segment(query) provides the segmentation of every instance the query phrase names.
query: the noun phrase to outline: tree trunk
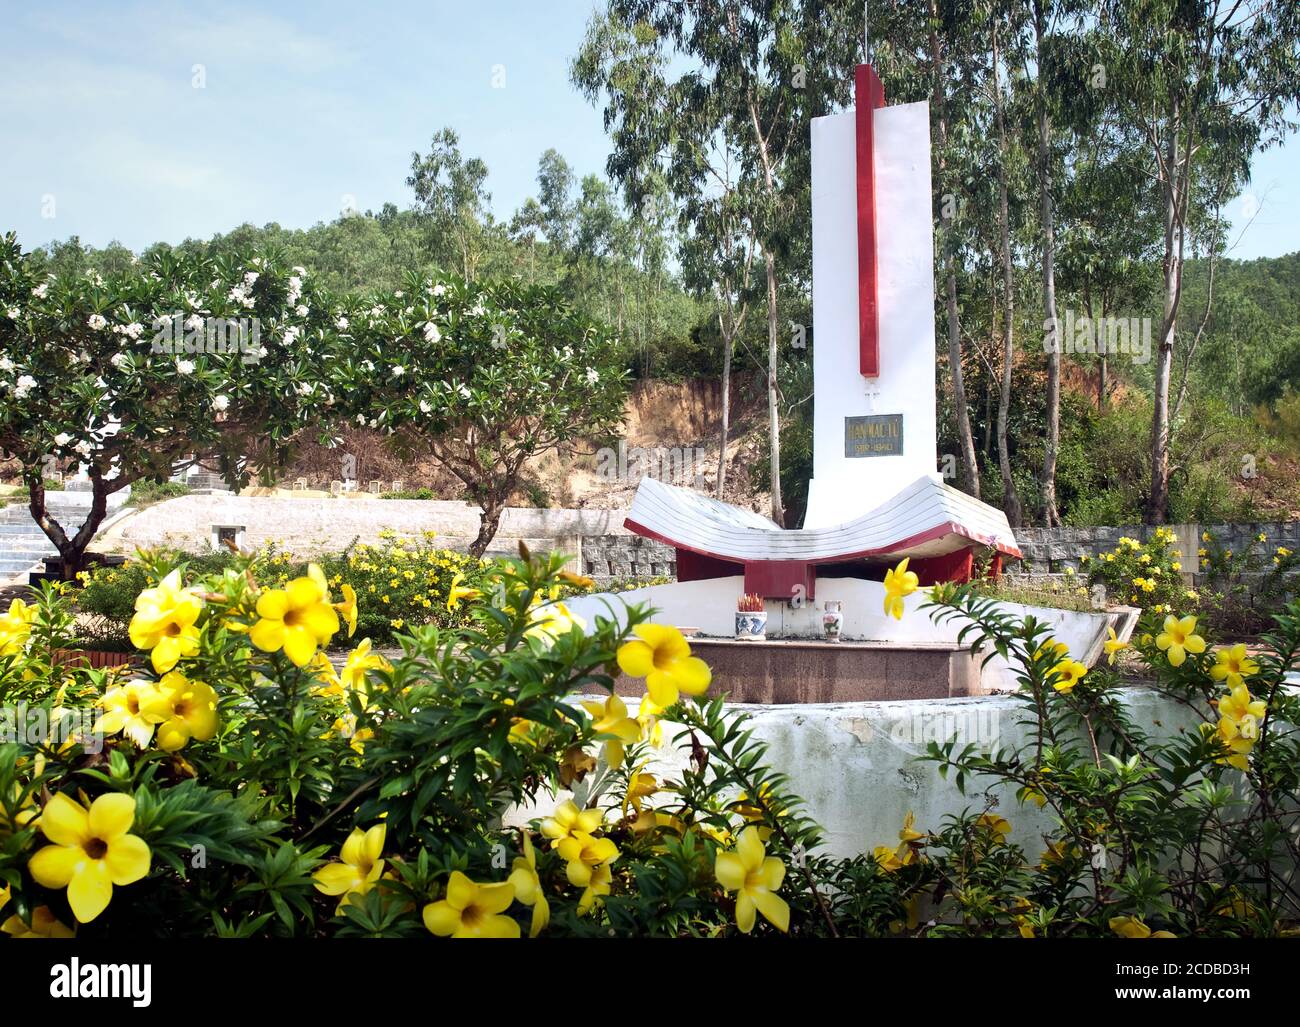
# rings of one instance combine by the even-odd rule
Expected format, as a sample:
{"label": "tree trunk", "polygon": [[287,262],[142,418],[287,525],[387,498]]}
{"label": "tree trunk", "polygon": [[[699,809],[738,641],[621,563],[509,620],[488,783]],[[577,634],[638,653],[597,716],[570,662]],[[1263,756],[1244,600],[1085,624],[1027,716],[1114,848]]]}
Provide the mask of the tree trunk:
{"label": "tree trunk", "polygon": [[952,255],[945,240],[945,261],[948,265],[946,277],[948,336],[948,354],[952,380],[954,413],[962,455],[963,484],[966,492],[978,499],[980,495],[979,474],[967,401],[961,358],[961,347],[955,271],[952,265]]}
{"label": "tree trunk", "polygon": [[92,503],[85,521],[70,539],[61,525],[49,515],[46,506],[46,496],[40,466],[24,468],[23,477],[29,492],[29,510],[34,520],[58,551],[62,563],[61,576],[64,581],[72,581],[85,567],[85,553],[106,515],[106,500],[110,490],[101,476],[92,469]]}
{"label": "tree trunk", "polygon": [[764,255],[766,269],[768,320],[768,396],[770,436],[771,519],[784,527],[784,511],[781,486],[780,420],[778,398],[778,341],[777,280],[774,256],[766,249]]}
{"label": "tree trunk", "polygon": [[1179,109],[1176,100],[1171,107],[1164,180],[1165,220],[1165,250],[1163,268],[1164,301],[1161,338],[1157,350],[1153,389],[1153,415],[1151,445],[1152,480],[1146,520],[1151,524],[1163,524],[1167,518],[1169,461],[1169,394],[1179,295],[1181,283],[1181,248],[1178,243],[1179,221],[1179,154],[1178,137]]}
{"label": "tree trunk", "polygon": [[[1043,241],[1042,270],[1045,328],[1050,333],[1047,355],[1047,429],[1041,478],[1044,525],[1051,527],[1061,524],[1056,499],[1056,472],[1060,427],[1060,395],[1061,341],[1057,316],[1054,268],[1054,220],[1050,160],[1050,127],[1047,109],[1043,69],[1040,62],[1037,85],[1038,153],[1040,169],[1040,194]],[[1036,55],[1041,63],[1043,39],[1043,15],[1040,5],[1035,3],[1035,20]]]}
{"label": "tree trunk", "polygon": [[1002,504],[1012,529],[1023,524],[1023,510],[1014,481],[1009,453],[1007,432],[1012,390],[1014,350],[1014,272],[1010,243],[1009,210],[1006,168],[1006,131],[999,76],[999,55],[995,23],[992,40],[993,52],[994,99],[999,156],[998,171],[1000,249],[1002,268],[1004,330],[1003,335],[1003,360],[1000,383],[996,432],[999,467],[1003,493]]}
{"label": "tree trunk", "polygon": [[[948,356],[952,381],[954,417],[960,446],[963,486],[967,492],[977,498],[980,494],[978,465],[967,404],[961,356],[960,326],[954,261],[948,225],[943,234],[943,259],[945,271],[946,307],[948,334]],[[938,179],[941,192],[945,188],[946,149],[948,134],[940,43],[936,29],[938,18],[935,2],[930,0],[931,29],[929,37],[932,66],[932,76],[938,139]]]}
{"label": "tree trunk", "polygon": [[483,502],[479,531],[475,539],[468,548],[468,554],[477,559],[481,559],[489,545],[496,535],[504,509],[504,501],[494,499]]}
{"label": "tree trunk", "polygon": [[726,453],[729,430],[729,393],[732,353],[732,341],[731,334],[724,323],[722,328],[724,351],[724,362],[721,389],[721,417],[716,494],[719,499],[723,499],[726,475]]}

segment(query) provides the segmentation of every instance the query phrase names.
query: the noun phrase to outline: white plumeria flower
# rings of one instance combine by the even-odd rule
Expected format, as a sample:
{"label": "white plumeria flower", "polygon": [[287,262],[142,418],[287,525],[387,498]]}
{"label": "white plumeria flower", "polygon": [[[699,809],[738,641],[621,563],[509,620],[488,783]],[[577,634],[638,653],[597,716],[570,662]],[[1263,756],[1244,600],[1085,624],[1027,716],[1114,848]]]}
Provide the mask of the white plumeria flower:
{"label": "white plumeria flower", "polygon": [[229,408],[229,398],[224,395],[217,395],[212,402],[212,409],[217,412],[223,412]]}
{"label": "white plumeria flower", "polygon": [[301,266],[294,266],[292,270],[294,274],[300,277],[304,277],[308,274],[305,268]]}
{"label": "white plumeria flower", "polygon": [[176,366],[177,372],[182,375],[190,375],[195,369],[195,363],[189,360],[182,359],[177,361]]}
{"label": "white plumeria flower", "polygon": [[366,423],[366,418],[364,414],[357,414],[355,419],[358,424],[364,426]]}
{"label": "white plumeria flower", "polygon": [[283,341],[285,345],[293,345],[296,341],[300,333],[300,329],[295,326],[289,326],[284,332]]}
{"label": "white plumeria flower", "polygon": [[60,432],[55,436],[54,441],[57,446],[62,447],[66,446],[72,440],[72,436],[65,432]]}
{"label": "white plumeria flower", "polygon": [[346,317],[340,316],[335,323],[336,328],[341,331],[347,330],[349,326],[349,322]]}
{"label": "white plumeria flower", "polygon": [[441,335],[437,326],[431,320],[424,325],[423,334],[426,341],[434,345],[441,340]]}
{"label": "white plumeria flower", "polygon": [[199,331],[204,329],[206,323],[205,318],[196,313],[189,316],[184,323],[185,328],[191,331]]}
{"label": "white plumeria flower", "polygon": [[74,445],[74,451],[84,458],[88,458],[93,451],[93,447],[89,441],[84,440]]}
{"label": "white plumeria flower", "polygon": [[464,398],[467,399],[471,398],[471,393],[467,386],[463,383],[460,383],[457,388],[458,393]]}
{"label": "white plumeria flower", "polygon": [[422,414],[429,414],[432,410],[432,406],[424,399],[420,400],[418,406]]}
{"label": "white plumeria flower", "polygon": [[588,368],[586,371],[586,379],[589,384],[594,385],[600,380],[599,372],[593,368]]}
{"label": "white plumeria flower", "polygon": [[300,304],[294,308],[297,316],[305,318],[309,313],[309,309],[306,305]]}
{"label": "white plumeria flower", "polygon": [[243,276],[243,280],[247,288],[250,288],[255,285],[260,276],[258,272],[246,272]]}
{"label": "white plumeria flower", "polygon": [[48,283],[41,283],[32,290],[32,296],[38,299],[42,299],[46,298],[48,291]]}
{"label": "white plumeria flower", "polygon": [[405,369],[403,365],[394,365],[391,370],[391,374],[395,377],[402,377],[405,373]]}
{"label": "white plumeria flower", "polygon": [[9,357],[5,356],[0,358],[0,371],[4,371],[7,372],[12,370],[15,366],[12,360]]}
{"label": "white plumeria flower", "polygon": [[299,384],[296,388],[297,393],[301,396],[310,396],[314,391],[314,386],[310,383],[303,382]]}
{"label": "white plumeria flower", "polygon": [[446,292],[446,288],[442,283],[438,283],[430,290],[435,297],[442,297]]}
{"label": "white plumeria flower", "polygon": [[94,330],[101,330],[107,326],[107,319],[99,314],[92,314],[88,319],[88,326]]}
{"label": "white plumeria flower", "polygon": [[12,320],[17,320],[20,316],[20,312],[18,308],[14,307],[9,307],[6,312],[8,317]]}
{"label": "white plumeria flower", "polygon": [[14,394],[16,398],[23,399],[27,397],[37,384],[36,380],[29,375],[22,375],[17,379],[14,389]]}
{"label": "white plumeria flower", "polygon": [[113,355],[110,359],[110,363],[119,370],[129,363],[129,358],[126,353],[118,352]]}

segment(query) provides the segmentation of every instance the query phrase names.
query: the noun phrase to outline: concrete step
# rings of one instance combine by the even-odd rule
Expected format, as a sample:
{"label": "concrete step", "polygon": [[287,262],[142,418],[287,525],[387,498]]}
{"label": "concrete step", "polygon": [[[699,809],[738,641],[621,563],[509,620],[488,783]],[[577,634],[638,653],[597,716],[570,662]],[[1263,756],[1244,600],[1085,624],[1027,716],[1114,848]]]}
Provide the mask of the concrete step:
{"label": "concrete step", "polygon": [[0,579],[7,579],[34,569],[43,569],[43,563],[37,560],[11,559],[7,557],[0,556]]}
{"label": "concrete step", "polygon": [[58,550],[45,536],[7,536],[0,543],[0,555],[12,553],[54,553]]}

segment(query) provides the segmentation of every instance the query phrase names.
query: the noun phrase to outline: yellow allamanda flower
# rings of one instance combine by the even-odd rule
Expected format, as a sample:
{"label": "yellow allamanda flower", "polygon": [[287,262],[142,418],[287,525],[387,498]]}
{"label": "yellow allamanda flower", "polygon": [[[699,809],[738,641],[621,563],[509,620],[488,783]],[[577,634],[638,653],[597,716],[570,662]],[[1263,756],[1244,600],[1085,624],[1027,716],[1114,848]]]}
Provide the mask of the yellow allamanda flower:
{"label": "yellow allamanda flower", "polygon": [[515,888],[509,881],[497,883],[475,883],[460,871],[453,871],[448,882],[446,897],[440,901],[427,904],[422,911],[423,922],[430,932],[441,937],[466,938],[519,938],[521,933],[519,924],[513,918],[503,915],[515,898]]}
{"label": "yellow allamanda flower", "polygon": [[75,931],[58,920],[47,906],[41,905],[32,910],[30,923],[24,922],[16,912],[0,924],[0,931],[15,939],[54,938],[68,939],[75,937]]}
{"label": "yellow allamanda flower", "polygon": [[1078,683],[1088,672],[1087,666],[1081,662],[1066,658],[1053,666],[1049,672],[1049,678],[1055,691],[1068,695]]}
{"label": "yellow allamanda flower", "polygon": [[142,591],[135,601],[135,610],[128,631],[132,644],[141,649],[151,650],[151,661],[155,671],[161,675],[174,668],[180,659],[197,654],[199,634],[196,622],[202,610],[203,601],[195,592],[181,586],[180,570],[176,569],[167,574],[157,586]]}
{"label": "yellow allamanda flower", "polygon": [[1129,647],[1129,643],[1119,640],[1113,626],[1107,629],[1109,638],[1104,644],[1104,649],[1108,658],[1108,662],[1113,666],[1117,654]]}
{"label": "yellow allamanda flower", "polygon": [[60,792],[44,805],[40,820],[40,829],[50,843],[37,851],[28,862],[28,871],[37,883],[52,889],[67,889],[68,902],[77,920],[83,923],[91,922],[108,906],[115,886],[125,886],[144,878],[151,869],[151,851],[141,838],[129,833],[135,814],[135,799],[123,793],[109,793],[96,798],[88,809]]}
{"label": "yellow allamanda flower", "polygon": [[1220,720],[1215,730],[1221,743],[1229,750],[1229,755],[1217,761],[1244,771],[1248,769],[1247,757],[1258,738],[1262,722],[1267,713],[1267,705],[1265,701],[1253,697],[1244,683],[1234,687],[1218,701]]}
{"label": "yellow allamanda flower", "polygon": [[640,833],[656,825],[656,819],[653,809],[643,806],[643,800],[659,792],[659,785],[653,774],[644,772],[644,763],[629,775],[627,788],[622,806],[622,815],[627,818],[629,809],[636,814],[630,828],[635,832]]}
{"label": "yellow allamanda flower", "polygon": [[566,862],[566,875],[571,884],[584,888],[589,886],[597,869],[611,864],[619,858],[620,853],[614,842],[607,838],[598,838],[588,833],[579,832],[562,839],[555,847],[556,851]]}
{"label": "yellow allamanda flower", "polygon": [[664,709],[654,702],[648,694],[641,698],[638,708],[636,720],[641,732],[641,740],[648,742],[653,748],[661,748],[663,744],[663,728],[660,718]]}
{"label": "yellow allamanda flower", "polygon": [[1245,643],[1239,643],[1230,647],[1218,648],[1215,653],[1216,664],[1210,669],[1210,674],[1213,679],[1226,682],[1231,689],[1242,685],[1245,678],[1255,675],[1259,670],[1259,664],[1250,658]]}
{"label": "yellow allamanda flower", "polygon": [[358,610],[355,591],[352,585],[345,583],[340,586],[343,597],[341,602],[334,604],[334,608],[342,618],[347,627],[347,634],[350,639],[355,633],[357,622]]}
{"label": "yellow allamanda flower", "polygon": [[744,933],[752,932],[757,912],[784,933],[789,929],[789,905],[777,894],[783,882],[786,868],[779,859],[767,856],[757,827],[749,826],[741,832],[734,851],[718,853],[715,863],[715,878],[727,892],[735,892],[737,926]]}
{"label": "yellow allamanda flower", "polygon": [[367,677],[371,671],[392,671],[392,664],[380,654],[372,651],[371,639],[367,638],[361,641],[349,654],[339,675],[340,682],[343,686],[360,694],[364,703],[367,698]]}
{"label": "yellow allamanda flower", "polygon": [[1040,644],[1034,652],[1034,661],[1049,659],[1055,662],[1060,660],[1068,655],[1069,649],[1067,644],[1050,638]]}
{"label": "yellow allamanda flower", "polygon": [[1180,619],[1173,615],[1166,617],[1163,630],[1156,638],[1156,646],[1167,653],[1169,662],[1172,666],[1179,667],[1185,662],[1187,653],[1199,654],[1205,651],[1206,645],[1204,638],[1195,634],[1197,619],[1193,614]]}
{"label": "yellow allamanda flower", "polygon": [[257,648],[267,652],[283,651],[296,666],[304,667],[313,659],[318,647],[324,648],[340,626],[337,612],[330,604],[327,584],[319,567],[311,563],[307,575],[290,581],[286,589],[268,589],[259,596],[256,606],[258,619],[249,632],[250,639]]}
{"label": "yellow allamanda flower", "polygon": [[464,600],[474,601],[481,597],[480,590],[462,585],[465,578],[464,574],[458,571],[454,575],[449,587],[448,596],[446,605],[448,612],[454,612]]}
{"label": "yellow allamanda flower", "polygon": [[141,680],[132,680],[106,690],[101,703],[104,712],[95,725],[95,732],[110,735],[122,733],[142,749],[148,746],[160,719],[150,704],[158,688],[155,683]]}
{"label": "yellow allamanda flower", "polygon": [[899,833],[900,844],[896,847],[878,846],[873,850],[873,858],[884,872],[893,872],[915,862],[919,857],[919,850],[924,847],[925,834],[914,829],[915,815],[910,810],[905,816],[903,826]]}
{"label": "yellow allamanda flower", "polygon": [[995,841],[1000,844],[1004,842],[1011,832],[1011,826],[1008,820],[996,814],[990,812],[981,815],[975,822],[976,827],[990,831],[994,837]]}
{"label": "yellow allamanda flower", "polygon": [[543,819],[540,825],[541,832],[551,843],[551,848],[556,849],[563,840],[582,834],[589,834],[599,829],[604,821],[603,813],[598,807],[580,810],[572,800],[567,800],[556,808],[551,817]]}
{"label": "yellow allamanda flower", "polygon": [[1113,932],[1123,938],[1172,938],[1177,937],[1170,932],[1162,930],[1153,932],[1141,919],[1133,916],[1122,916],[1109,919],[1108,925]]}
{"label": "yellow allamanda flower", "polygon": [[191,740],[206,741],[214,737],[218,724],[218,695],[207,683],[189,679],[176,670],[163,676],[154,690],[145,698],[144,714],[157,722],[157,741],[160,748],[168,752],[175,752],[182,748]]}
{"label": "yellow allamanda flower", "polygon": [[514,898],[524,905],[532,907],[533,911],[530,927],[529,936],[536,937],[549,923],[550,913],[549,904],[543,892],[536,865],[536,853],[527,832],[522,832],[523,855],[514,859],[511,874],[508,880],[514,891]]}
{"label": "yellow allamanda flower", "polygon": [[15,598],[11,602],[7,611],[0,615],[0,656],[8,656],[19,652],[30,636],[32,625],[38,609],[34,606],[30,606],[20,599]]}
{"label": "yellow allamanda flower", "polygon": [[348,904],[354,894],[363,896],[371,890],[382,875],[386,861],[382,857],[386,836],[386,824],[380,823],[364,831],[355,827],[341,847],[339,862],[328,863],[314,872],[315,888],[327,896],[341,896],[336,911]]}
{"label": "yellow allamanda flower", "polygon": [[579,916],[585,915],[595,908],[600,905],[602,897],[610,894],[612,887],[612,870],[609,863],[603,863],[594,868],[588,883],[579,899],[577,910]]}
{"label": "yellow allamanda flower", "polygon": [[626,705],[618,695],[611,695],[603,703],[596,701],[583,701],[582,706],[593,718],[593,729],[599,736],[610,736],[604,745],[604,756],[609,766],[616,769],[622,766],[625,754],[625,745],[638,741],[642,731],[637,721],[628,716]]}
{"label": "yellow allamanda flower", "polygon": [[884,606],[884,613],[901,621],[904,611],[904,598],[917,590],[919,582],[918,575],[907,569],[911,557],[902,560],[897,567],[887,570],[884,580],[885,595]]}
{"label": "yellow allamanda flower", "polygon": [[682,692],[692,696],[705,693],[711,681],[711,671],[704,661],[691,655],[689,644],[676,627],[642,623],[632,628],[636,638],[625,643],[618,650],[616,656],[620,669],[630,677],[645,677],[650,698],[662,710],[674,704]]}
{"label": "yellow allamanda flower", "polygon": [[584,619],[570,610],[564,602],[551,602],[537,606],[530,614],[530,627],[525,630],[525,635],[549,643],[575,629],[585,630],[586,624]]}

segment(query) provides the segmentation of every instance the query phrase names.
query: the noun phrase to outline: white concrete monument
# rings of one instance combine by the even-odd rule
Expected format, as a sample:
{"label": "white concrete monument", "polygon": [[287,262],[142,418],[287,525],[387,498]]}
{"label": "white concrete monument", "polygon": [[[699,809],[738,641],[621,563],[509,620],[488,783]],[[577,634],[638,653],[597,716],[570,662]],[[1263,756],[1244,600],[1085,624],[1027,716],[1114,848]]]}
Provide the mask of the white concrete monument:
{"label": "white concrete monument", "polygon": [[675,547],[679,583],[743,575],[745,591],[770,599],[815,598],[818,567],[839,577],[879,578],[882,566],[909,557],[923,584],[970,578],[977,550],[990,555],[992,574],[1000,573],[1002,558],[1021,556],[1004,513],[946,484],[937,470],[934,259],[929,114],[926,102],[885,107],[880,81],[869,64],[856,69],[856,109],[813,120],[811,133],[814,339],[814,470],[804,528],[786,531],[766,517],[650,478],[642,480],[625,524],[630,530]]}

